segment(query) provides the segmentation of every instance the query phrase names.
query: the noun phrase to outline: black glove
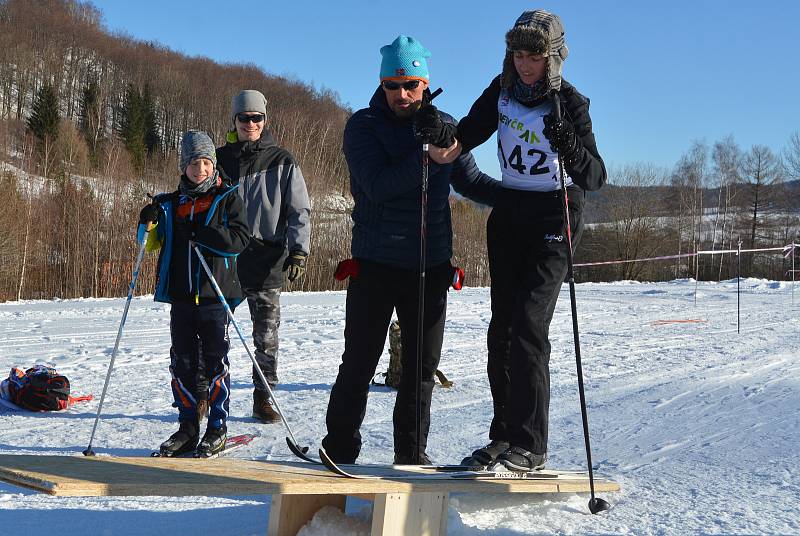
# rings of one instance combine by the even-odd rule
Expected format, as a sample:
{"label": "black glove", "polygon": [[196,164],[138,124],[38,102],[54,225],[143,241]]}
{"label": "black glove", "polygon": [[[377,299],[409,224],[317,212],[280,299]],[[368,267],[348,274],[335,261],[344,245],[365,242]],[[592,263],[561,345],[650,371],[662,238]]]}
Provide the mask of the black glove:
{"label": "black glove", "polygon": [[544,116],[543,120],[544,124],[543,134],[549,141],[552,150],[560,154],[564,161],[565,165],[574,163],[581,157],[583,147],[581,142],[577,135],[571,122],[565,118],[557,120],[549,114]]}
{"label": "black glove", "polygon": [[293,282],[304,274],[306,270],[306,262],[307,254],[300,250],[294,250],[289,255],[283,265],[283,271],[287,271],[287,279],[291,282]]}
{"label": "black glove", "polygon": [[146,224],[150,222],[157,222],[160,214],[160,206],[156,203],[150,203],[141,209],[139,217],[139,224]]}
{"label": "black glove", "polygon": [[187,217],[185,218],[179,216],[174,219],[175,236],[187,240],[195,240],[197,228],[198,228],[199,218],[192,220]]}
{"label": "black glove", "polygon": [[431,104],[422,104],[415,113],[412,121],[415,138],[421,143],[426,143],[434,145],[441,148],[449,148],[455,141],[455,135],[458,128],[453,124],[444,122],[441,118],[437,108]]}

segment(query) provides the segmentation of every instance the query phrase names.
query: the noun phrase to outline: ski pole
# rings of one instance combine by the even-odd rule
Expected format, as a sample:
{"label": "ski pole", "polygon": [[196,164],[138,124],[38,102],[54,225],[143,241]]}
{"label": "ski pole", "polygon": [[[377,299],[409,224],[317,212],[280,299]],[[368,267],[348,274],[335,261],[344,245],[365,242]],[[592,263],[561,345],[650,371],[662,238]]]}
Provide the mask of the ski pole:
{"label": "ski pole", "polygon": [[86,456],[94,456],[95,454],[91,447],[99,421],[103,405],[123,331],[133,294],[139,274],[139,269],[143,259],[148,232],[154,227],[153,221],[146,224],[140,222],[137,232],[138,251],[123,313],[109,365],[98,407],[96,416],[90,437],[88,447],[82,452]]}
{"label": "ski pole", "polygon": [[416,441],[413,459],[416,464],[420,464],[419,446],[421,442],[421,421],[422,415],[421,392],[421,376],[423,343],[424,315],[424,306],[426,271],[427,206],[428,198],[429,158],[429,144],[425,143],[422,147],[422,172],[421,205],[420,248],[420,269],[418,296],[417,336],[416,367],[416,406],[415,425]]}
{"label": "ski pole", "polygon": [[[426,254],[427,218],[429,165],[429,143],[422,143],[422,171],[421,204],[420,247],[420,257],[418,299],[416,365],[415,425],[416,441],[413,459],[416,464],[420,463],[419,447],[421,438],[421,420],[422,416],[421,393],[421,375],[423,344],[425,283],[426,279]],[[440,88],[431,94],[427,101],[429,103],[444,90]]]}
{"label": "ski pole", "polygon": [[[610,509],[610,505],[606,500],[595,497],[594,482],[589,432],[580,347],[574,275],[572,244],[568,199],[568,194],[565,179],[564,166],[562,157],[558,153],[558,160],[567,238],[567,256],[568,278],[570,297],[574,344],[576,359],[576,366],[585,446],[589,478],[591,499],[588,504],[590,512],[593,514]],[[557,122],[562,118],[561,114],[560,99],[557,91],[552,91],[553,112]]]}
{"label": "ski pole", "polygon": [[[248,345],[247,344],[238,324],[234,318],[233,313],[209,267],[206,262],[197,244],[193,242],[190,242],[213,287],[231,322],[248,355],[250,358],[259,377],[263,383],[270,397],[275,404],[278,413],[292,441],[297,445],[297,442],[291,428],[282,411],[266,379]],[[308,447],[304,447],[300,450],[304,453],[308,451]]]}

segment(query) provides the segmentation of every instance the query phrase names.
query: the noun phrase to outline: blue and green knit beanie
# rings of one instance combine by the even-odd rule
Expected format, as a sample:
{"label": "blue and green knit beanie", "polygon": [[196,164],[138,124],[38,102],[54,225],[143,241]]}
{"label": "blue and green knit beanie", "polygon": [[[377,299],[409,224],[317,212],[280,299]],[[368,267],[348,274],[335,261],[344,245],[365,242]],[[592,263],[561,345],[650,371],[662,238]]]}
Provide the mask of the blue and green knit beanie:
{"label": "blue and green knit beanie", "polygon": [[429,73],[426,58],[430,57],[430,52],[418,41],[411,37],[400,35],[389,45],[383,46],[380,50],[382,57],[380,72],[380,80],[391,79],[420,79],[429,82]]}

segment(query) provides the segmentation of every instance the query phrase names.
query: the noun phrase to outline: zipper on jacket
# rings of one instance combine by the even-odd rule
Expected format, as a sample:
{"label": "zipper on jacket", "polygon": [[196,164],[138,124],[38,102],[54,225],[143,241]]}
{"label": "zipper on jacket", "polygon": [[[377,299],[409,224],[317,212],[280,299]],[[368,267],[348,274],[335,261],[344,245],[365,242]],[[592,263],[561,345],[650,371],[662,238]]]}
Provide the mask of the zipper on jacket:
{"label": "zipper on jacket", "polygon": [[[192,270],[192,244],[191,238],[187,243],[188,254],[187,257],[187,278],[189,287],[188,290],[190,294],[193,290],[192,279],[193,275]],[[189,216],[189,221],[193,222],[194,213],[195,205],[195,199],[192,198],[192,205],[191,210]],[[199,295],[199,288],[198,293]]]}

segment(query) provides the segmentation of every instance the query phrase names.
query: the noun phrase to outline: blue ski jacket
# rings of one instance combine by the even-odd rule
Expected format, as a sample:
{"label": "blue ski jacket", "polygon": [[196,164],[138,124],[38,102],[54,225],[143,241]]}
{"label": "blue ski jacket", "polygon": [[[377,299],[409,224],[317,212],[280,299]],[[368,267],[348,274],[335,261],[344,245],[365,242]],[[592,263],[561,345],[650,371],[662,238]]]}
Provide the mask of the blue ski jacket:
{"label": "blue ski jacket", "polygon": [[170,303],[178,301],[200,304],[218,303],[219,299],[191,244],[195,243],[202,252],[203,256],[228,303],[233,307],[242,301],[243,295],[237,273],[236,259],[250,240],[243,202],[233,187],[213,188],[208,194],[196,197],[180,195],[178,191],[157,196],[153,199],[160,207],[160,215],[156,226],[147,236],[146,251],[161,250],[158,262],[155,301]]}

